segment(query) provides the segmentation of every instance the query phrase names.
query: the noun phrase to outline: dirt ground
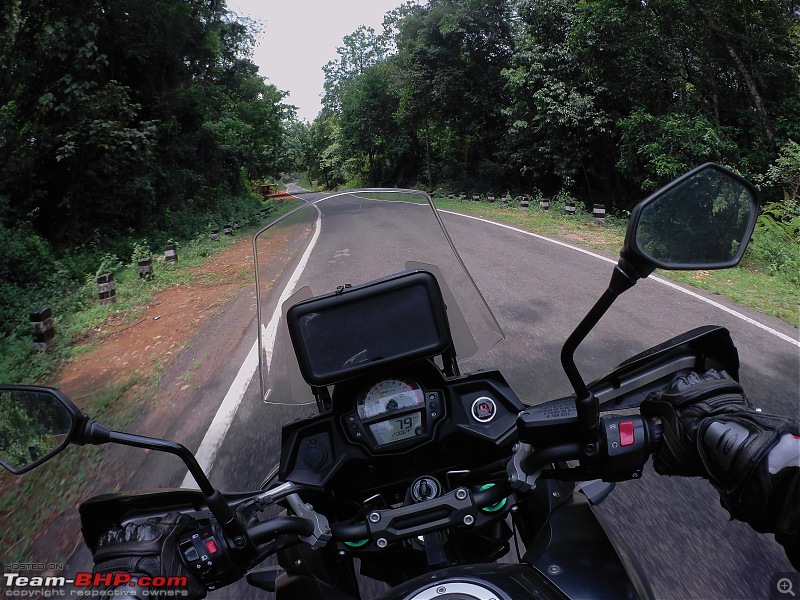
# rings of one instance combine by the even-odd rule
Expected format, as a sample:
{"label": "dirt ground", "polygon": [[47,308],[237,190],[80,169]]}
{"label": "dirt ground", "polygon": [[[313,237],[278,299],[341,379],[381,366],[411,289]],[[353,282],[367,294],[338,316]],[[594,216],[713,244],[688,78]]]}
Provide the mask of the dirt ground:
{"label": "dirt ground", "polygon": [[250,238],[239,240],[228,249],[216,255],[208,264],[193,268],[195,283],[180,285],[159,292],[147,306],[143,314],[132,323],[124,323],[111,317],[104,325],[93,332],[93,337],[103,341],[89,352],[80,355],[61,370],[52,384],[61,389],[69,396],[77,400],[110,385],[119,385],[142,372],[151,372],[157,368],[166,369],[170,361],[192,338],[198,327],[234,296],[243,287],[253,285],[253,259]]}
{"label": "dirt ground", "polygon": [[[114,315],[82,341],[93,346],[64,365],[49,384],[62,390],[81,408],[89,406],[92,400],[105,395],[115,399],[111,411],[126,410],[134,421],[125,426],[126,430],[164,438],[180,424],[179,416],[190,406],[192,396],[214,365],[193,368],[188,352],[197,333],[206,323],[213,324],[213,318],[230,306],[241,305],[238,310],[252,318],[254,303],[252,240],[245,236],[204,265],[192,268],[191,283],[174,286],[157,293],[139,317],[129,323]],[[104,447],[100,467],[92,470],[86,480],[80,483],[61,480],[66,486],[59,505],[46,510],[35,510],[39,534],[31,535],[29,525],[7,533],[5,557],[23,561],[33,560],[45,562],[68,556],[81,543],[78,504],[88,496],[122,489],[145,459],[147,452],[126,452],[124,447]],[[24,496],[24,478],[48,478],[48,469],[46,465],[42,469],[18,478],[5,473],[0,474],[0,493],[18,496],[10,511],[0,515],[0,520],[10,521],[35,499]],[[231,330],[231,336],[222,336],[210,362],[218,363],[228,358],[237,333]],[[31,544],[25,555],[17,555],[27,539]],[[243,317],[242,330],[247,321]]]}

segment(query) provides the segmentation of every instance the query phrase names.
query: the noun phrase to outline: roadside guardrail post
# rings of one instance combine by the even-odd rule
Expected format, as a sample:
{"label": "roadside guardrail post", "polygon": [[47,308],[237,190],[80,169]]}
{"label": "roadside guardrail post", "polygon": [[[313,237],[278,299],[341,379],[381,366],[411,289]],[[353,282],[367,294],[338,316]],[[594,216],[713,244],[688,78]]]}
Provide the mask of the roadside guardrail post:
{"label": "roadside guardrail post", "polygon": [[164,252],[165,261],[167,262],[174,263],[178,262],[177,249],[177,244],[166,244]]}
{"label": "roadside guardrail post", "polygon": [[30,321],[34,345],[34,349],[44,352],[54,343],[54,327],[53,323],[52,312],[49,307],[41,307],[30,312]]}
{"label": "roadside guardrail post", "polygon": [[114,275],[112,272],[108,272],[97,277],[99,300],[100,305],[106,306],[116,301],[116,292],[115,288]]}
{"label": "roadside guardrail post", "polygon": [[147,257],[138,259],[138,269],[139,277],[141,278],[150,280],[153,276],[152,265],[152,257]]}

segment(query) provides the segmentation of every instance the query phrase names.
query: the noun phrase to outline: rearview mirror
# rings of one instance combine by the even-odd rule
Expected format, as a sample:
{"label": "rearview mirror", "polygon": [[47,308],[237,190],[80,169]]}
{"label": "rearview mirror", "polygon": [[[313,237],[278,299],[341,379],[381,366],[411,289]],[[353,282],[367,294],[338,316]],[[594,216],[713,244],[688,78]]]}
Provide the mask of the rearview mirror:
{"label": "rearview mirror", "polygon": [[43,463],[63,450],[74,437],[81,415],[80,410],[60,392],[52,388],[25,386],[0,386],[0,464],[14,474],[21,474]]}
{"label": "rearview mirror", "polygon": [[758,193],[750,183],[728,170],[713,163],[707,163],[686,174],[639,203],[632,212],[622,252],[623,258],[639,264],[643,262],[653,267],[674,270],[720,269],[732,267],[739,263],[753,232],[758,212]]}
{"label": "rearview mirror", "polygon": [[759,204],[758,193],[749,182],[719,165],[706,163],[675,180],[636,205],[632,212],[620,258],[612,274],[608,288],[566,340],[561,353],[562,366],[576,393],[576,410],[581,427],[582,461],[592,459],[589,450],[596,444],[599,412],[597,398],[589,391],[574,362],[575,350],[621,293],[629,289],[641,278],[646,277],[656,268],[672,270],[720,269],[732,267],[740,262],[755,227]]}

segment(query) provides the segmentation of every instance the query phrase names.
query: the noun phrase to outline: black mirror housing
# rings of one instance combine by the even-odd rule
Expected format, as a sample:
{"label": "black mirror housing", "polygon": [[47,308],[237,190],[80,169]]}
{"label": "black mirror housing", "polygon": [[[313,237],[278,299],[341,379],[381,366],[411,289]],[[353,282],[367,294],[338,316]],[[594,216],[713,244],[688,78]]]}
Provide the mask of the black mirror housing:
{"label": "black mirror housing", "polygon": [[0,464],[13,474],[22,474],[40,465],[59,453],[79,436],[87,419],[76,405],[71,402],[61,391],[50,387],[33,386],[1,385],[0,390]]}
{"label": "black mirror housing", "polygon": [[655,268],[674,270],[720,269],[733,267],[740,262],[755,227],[759,205],[759,195],[754,186],[738,175],[714,163],[706,163],[670,183],[636,205],[632,212],[620,258],[633,266],[640,277],[646,276]]}

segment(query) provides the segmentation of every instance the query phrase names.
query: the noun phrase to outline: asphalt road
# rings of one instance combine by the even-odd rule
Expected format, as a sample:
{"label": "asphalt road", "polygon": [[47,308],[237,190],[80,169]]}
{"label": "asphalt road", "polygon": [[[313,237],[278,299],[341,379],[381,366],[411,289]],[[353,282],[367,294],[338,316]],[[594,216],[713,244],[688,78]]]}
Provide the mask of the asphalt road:
{"label": "asphalt road", "polygon": [[[560,367],[559,355],[562,342],[607,286],[613,266],[599,259],[518,233],[455,216],[444,219],[450,233],[506,334],[506,340],[495,351],[491,361],[500,367],[521,397],[534,404],[570,393],[570,387]],[[611,528],[629,545],[647,573],[657,598],[768,598],[770,578],[777,572],[792,570],[781,548],[769,535],[757,534],[741,522],[729,522],[714,489],[702,480],[660,477],[649,466],[641,480],[622,483],[597,510]],[[728,327],[741,355],[740,379],[751,400],[766,411],[797,416],[800,411],[800,353],[798,347],[738,318],[672,288],[649,279],[640,282],[618,300],[577,352],[576,363],[588,382],[634,354],[689,329],[708,323]],[[797,340],[797,330],[716,297],[712,300],[732,308]]]}
{"label": "asphalt road", "polygon": [[[558,361],[562,342],[606,287],[613,267],[602,259],[514,231],[460,216],[446,214],[442,216],[461,255],[507,336],[504,342],[478,358],[466,361],[464,370],[485,366],[500,367],[522,400],[534,404],[571,393],[571,389]],[[630,548],[645,569],[657,598],[769,598],[769,579],[777,572],[792,570],[781,549],[770,536],[757,534],[744,524],[729,521],[712,487],[703,481],[660,477],[649,466],[641,480],[619,484],[614,492],[597,510],[603,520]],[[797,346],[726,312],[649,278],[622,296],[577,352],[577,364],[588,382],[630,356],[689,329],[708,323],[728,327],[741,355],[741,381],[753,402],[768,411],[797,415],[800,404],[800,352]],[[210,478],[222,490],[256,489],[278,456],[280,439],[277,425],[302,415],[307,409],[264,405],[259,399],[257,378],[252,379],[215,458]],[[359,252],[359,244],[375,232],[404,237],[388,213],[368,231],[343,228],[317,246],[303,276],[307,279],[358,283],[388,272],[359,277],[348,260]],[[216,389],[202,390],[191,416],[192,426],[179,441],[196,450],[229,382],[233,381],[253,342],[256,324],[250,321],[235,329],[241,337],[231,350],[229,364],[218,373]],[[168,459],[154,455],[129,487],[179,486],[185,472]],[[714,297],[717,301],[797,340],[795,329]],[[405,257],[389,242],[374,257],[374,268]],[[212,597],[264,597],[241,584],[215,593]],[[253,308],[250,294],[238,299],[237,319]],[[292,260],[299,261],[303,243]]]}

